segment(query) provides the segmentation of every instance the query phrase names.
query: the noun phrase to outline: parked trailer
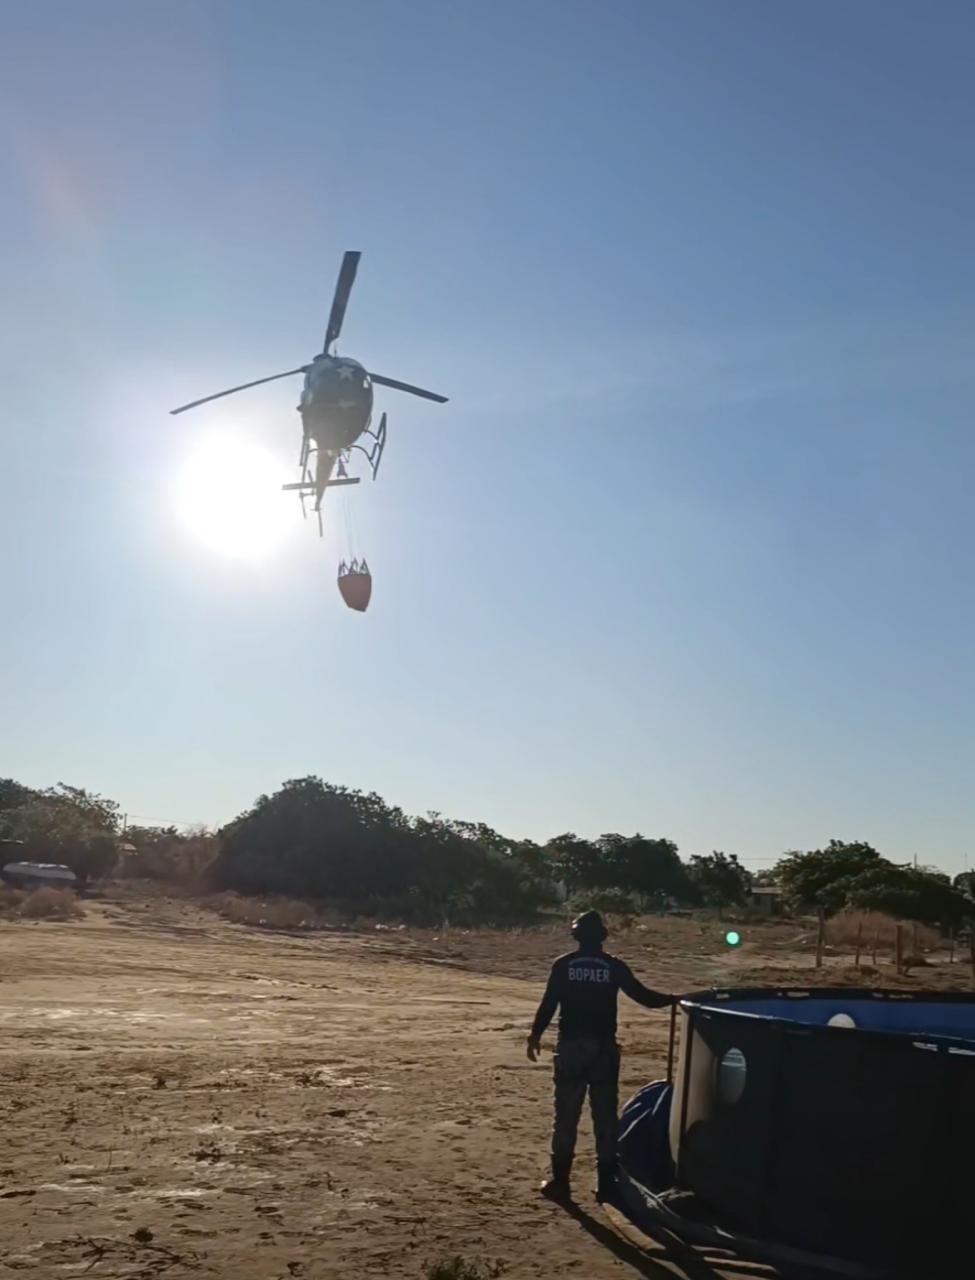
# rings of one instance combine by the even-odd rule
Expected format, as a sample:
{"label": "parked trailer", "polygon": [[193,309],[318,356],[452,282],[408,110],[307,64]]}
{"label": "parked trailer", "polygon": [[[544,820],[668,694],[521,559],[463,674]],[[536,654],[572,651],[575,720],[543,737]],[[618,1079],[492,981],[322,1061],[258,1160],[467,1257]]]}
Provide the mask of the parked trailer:
{"label": "parked trailer", "polygon": [[34,888],[47,887],[61,889],[78,890],[78,879],[69,867],[60,864],[23,862],[9,862],[0,869],[0,878],[10,885],[21,888]]}

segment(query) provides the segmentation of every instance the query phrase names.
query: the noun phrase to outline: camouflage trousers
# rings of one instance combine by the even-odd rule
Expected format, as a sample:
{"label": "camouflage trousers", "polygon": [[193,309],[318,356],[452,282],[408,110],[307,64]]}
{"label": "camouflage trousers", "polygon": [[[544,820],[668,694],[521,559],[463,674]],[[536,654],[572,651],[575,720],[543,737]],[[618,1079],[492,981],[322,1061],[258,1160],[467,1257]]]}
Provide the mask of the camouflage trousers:
{"label": "camouflage trousers", "polygon": [[554,1097],[555,1113],[552,1140],[552,1159],[554,1165],[570,1163],[574,1155],[578,1126],[584,1101],[588,1090],[598,1160],[599,1164],[615,1164],[617,1148],[618,1108],[619,1046],[612,1040],[585,1038],[581,1039],[559,1040],[555,1056],[554,1073]]}

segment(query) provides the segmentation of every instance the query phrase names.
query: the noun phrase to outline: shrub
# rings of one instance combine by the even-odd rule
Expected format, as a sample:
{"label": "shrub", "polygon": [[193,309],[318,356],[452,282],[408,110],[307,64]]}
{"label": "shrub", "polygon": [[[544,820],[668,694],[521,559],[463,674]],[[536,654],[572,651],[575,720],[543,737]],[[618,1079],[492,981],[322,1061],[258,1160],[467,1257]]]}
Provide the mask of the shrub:
{"label": "shrub", "polygon": [[427,1269],[425,1280],[497,1280],[504,1268],[499,1264],[488,1267],[469,1262],[459,1256],[430,1265]]}
{"label": "shrub", "polygon": [[318,924],[315,908],[296,900],[283,898],[273,899],[247,898],[229,893],[212,900],[212,906],[223,918],[231,922],[256,927],[285,929],[292,928],[312,928]]}
{"label": "shrub", "polygon": [[17,915],[25,897],[22,890],[0,883],[0,915]]}
{"label": "shrub", "polygon": [[571,909],[574,915],[589,910],[595,910],[604,915],[631,917],[641,914],[640,907],[634,896],[620,890],[606,889],[576,896],[571,901]]}
{"label": "shrub", "polygon": [[555,895],[535,848],[524,842],[510,842],[483,825],[448,821],[436,814],[415,819],[384,803],[379,796],[327,785],[315,777],[289,781],[272,796],[261,796],[253,808],[222,829],[219,835],[219,852],[207,871],[212,887],[241,893],[348,903],[373,899],[412,903],[410,914],[415,919],[500,921],[530,918]]}
{"label": "shrub", "polygon": [[[860,929],[861,959],[865,961],[871,954],[875,939],[878,950],[886,952],[895,950],[898,920],[882,913],[850,910],[841,913],[827,922],[826,940],[829,945],[851,951],[855,949],[858,931]],[[937,930],[923,925],[908,925],[904,928],[904,942],[906,947],[912,947],[916,930],[918,946],[923,950],[933,950],[942,945],[942,938]]]}
{"label": "shrub", "polygon": [[84,910],[71,891],[48,888],[41,888],[31,892],[21,904],[20,913],[22,917],[30,919],[69,920],[84,917]]}

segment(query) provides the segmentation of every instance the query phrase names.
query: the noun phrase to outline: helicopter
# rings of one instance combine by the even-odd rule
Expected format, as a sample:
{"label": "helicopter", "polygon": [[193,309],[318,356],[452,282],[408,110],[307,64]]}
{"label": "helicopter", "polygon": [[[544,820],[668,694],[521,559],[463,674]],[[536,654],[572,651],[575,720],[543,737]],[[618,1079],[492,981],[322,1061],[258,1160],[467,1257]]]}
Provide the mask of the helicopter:
{"label": "helicopter", "polygon": [[358,484],[359,477],[349,476],[346,465],[354,448],[364,454],[375,480],[386,443],[387,415],[382,413],[377,430],[372,430],[373,386],[378,385],[444,404],[448,398],[419,387],[366,370],[359,361],[334,354],[333,347],[339,336],[361,256],[360,251],[346,251],[339,271],[322,350],[308,363],[285,372],[258,379],[181,405],[169,412],[175,415],[223,397],[276,380],[303,374],[304,382],[298,406],[303,428],[297,483],[283,485],[284,490],[298,492],[304,514],[306,499],[313,497],[320,535],[323,531],[321,507],[327,487]]}

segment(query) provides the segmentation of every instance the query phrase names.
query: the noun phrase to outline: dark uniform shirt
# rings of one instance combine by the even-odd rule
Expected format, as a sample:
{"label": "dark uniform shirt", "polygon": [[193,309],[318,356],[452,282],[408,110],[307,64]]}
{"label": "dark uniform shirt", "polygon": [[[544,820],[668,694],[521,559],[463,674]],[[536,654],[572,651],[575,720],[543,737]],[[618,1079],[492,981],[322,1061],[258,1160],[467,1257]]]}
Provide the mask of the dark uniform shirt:
{"label": "dark uniform shirt", "polygon": [[599,950],[572,952],[557,959],[553,965],[545,992],[532,1028],[532,1037],[539,1040],[559,1008],[559,1035],[561,1039],[615,1039],[617,1023],[617,996],[619,991],[647,1008],[660,1008],[672,1004],[672,998],[645,987],[624,962]]}

